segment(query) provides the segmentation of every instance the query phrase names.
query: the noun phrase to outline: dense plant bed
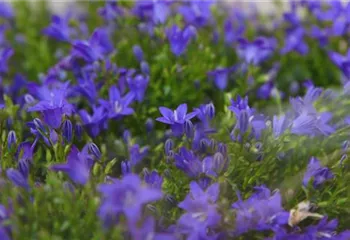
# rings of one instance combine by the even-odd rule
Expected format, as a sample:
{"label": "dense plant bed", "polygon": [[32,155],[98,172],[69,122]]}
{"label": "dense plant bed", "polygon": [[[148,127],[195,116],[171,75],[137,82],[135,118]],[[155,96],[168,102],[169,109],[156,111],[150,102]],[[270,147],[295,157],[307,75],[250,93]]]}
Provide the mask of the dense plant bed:
{"label": "dense plant bed", "polygon": [[54,15],[43,2],[0,3],[0,162],[1,166],[0,223],[0,239],[99,239],[189,239],[193,240],[216,239],[350,239],[350,178],[348,154],[350,131],[350,53],[348,45],[350,5],[335,1],[326,4],[318,1],[291,2],[286,12],[260,13],[256,8],[218,1],[156,1],[86,2],[68,6],[65,13]]}

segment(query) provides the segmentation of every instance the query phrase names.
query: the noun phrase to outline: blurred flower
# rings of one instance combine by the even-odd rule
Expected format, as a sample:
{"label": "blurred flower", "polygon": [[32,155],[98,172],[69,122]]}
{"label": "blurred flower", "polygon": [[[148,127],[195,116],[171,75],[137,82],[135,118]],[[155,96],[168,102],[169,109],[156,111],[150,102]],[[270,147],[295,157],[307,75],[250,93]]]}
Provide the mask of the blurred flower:
{"label": "blurred flower", "polygon": [[183,17],[188,25],[193,25],[197,27],[202,27],[208,24],[210,21],[212,17],[211,11],[211,7],[214,2],[215,1],[208,0],[205,1],[201,0],[199,1],[185,2],[185,4],[181,5],[178,9],[178,11]]}
{"label": "blurred flower", "polygon": [[8,61],[13,54],[14,54],[14,50],[13,49],[9,47],[4,47],[6,48],[0,48],[0,73],[7,73],[8,71]]}
{"label": "blurred flower", "polygon": [[230,19],[227,19],[224,23],[224,29],[225,39],[225,43],[230,45],[231,44],[238,40],[240,38],[241,38],[244,33],[246,29],[244,23],[239,23],[238,27],[233,24],[236,22]]}
{"label": "blurred flower", "polygon": [[283,48],[281,50],[281,54],[283,54],[283,55],[293,51],[297,52],[302,55],[306,55],[308,53],[309,49],[308,45],[304,42],[304,30],[301,28],[297,28],[292,30],[287,31],[285,39],[285,43]]}
{"label": "blurred flower", "polygon": [[13,9],[10,3],[6,2],[0,2],[0,16],[1,18],[10,19],[14,18],[15,14]]}
{"label": "blurred flower", "polygon": [[139,148],[141,147],[137,144],[133,144],[135,145],[130,146],[128,150],[129,150],[129,158],[131,166],[135,166],[136,165],[140,162],[147,156],[149,151],[149,147],[147,147]]}
{"label": "blurred flower", "polygon": [[279,191],[275,191],[272,195],[270,190],[264,186],[254,187],[255,191],[247,200],[243,201],[239,193],[238,194],[238,201],[231,206],[236,210],[236,234],[240,235],[250,230],[256,230],[260,231],[272,229],[276,226],[288,224],[289,213],[285,211],[282,207],[282,199]]}
{"label": "blurred flower", "polygon": [[140,74],[133,77],[129,77],[128,76],[127,81],[130,91],[134,96],[135,100],[139,101],[137,102],[142,102],[144,98],[145,93],[149,83],[149,78],[148,76],[144,76]]}
{"label": "blurred flower", "polygon": [[171,50],[174,55],[179,56],[184,53],[191,40],[196,36],[196,30],[193,26],[189,26],[184,29],[184,30],[180,29],[177,25],[173,25],[172,27],[166,29],[166,34],[167,38],[169,41]]}
{"label": "blurred flower", "polygon": [[51,165],[50,169],[53,171],[60,171],[66,173],[74,183],[84,185],[87,183],[90,177],[91,157],[87,152],[86,150],[81,152],[74,146],[72,146],[70,151],[67,157],[67,162],[63,164],[57,164]]}
{"label": "blurred flower", "polygon": [[53,15],[51,18],[51,24],[47,27],[42,30],[43,34],[55,39],[59,41],[69,42],[71,40],[71,36],[74,32],[73,33],[74,29],[69,26],[69,20],[70,22],[69,16],[63,17],[61,17],[57,15]]}
{"label": "blurred flower", "polygon": [[72,46],[73,46],[72,55],[77,57],[81,57],[82,58],[89,63],[91,63],[99,60],[103,60],[105,56],[113,51],[114,49],[113,45],[110,39],[106,30],[106,29],[101,28],[97,28],[93,33],[90,38],[90,39],[86,41],[84,40],[77,40],[73,41]]}
{"label": "blurred flower", "polygon": [[97,107],[93,106],[93,113],[91,116],[85,109],[79,110],[79,114],[84,126],[91,137],[95,137],[99,135],[100,131],[105,127],[106,121],[106,116],[105,109],[102,107]]}
{"label": "blurred flower", "polygon": [[105,224],[107,226],[108,226],[116,222],[122,213],[125,214],[127,220],[129,224],[133,224],[137,222],[142,216],[141,212],[143,207],[145,204],[159,200],[162,196],[162,192],[158,189],[152,188],[147,185],[142,183],[138,175],[128,174],[120,180],[116,180],[111,184],[103,184],[99,185],[98,190],[102,195],[102,201],[98,213],[99,216]]}
{"label": "blurred flower", "polygon": [[228,82],[229,73],[231,72],[231,68],[218,68],[214,70],[207,73],[208,76],[214,79],[214,82],[217,88],[221,90],[222,90],[226,89]]}
{"label": "blurred flower", "polygon": [[121,7],[118,6],[118,2],[116,1],[106,1],[105,6],[98,9],[98,11],[99,15],[103,17],[105,20],[109,21],[114,20],[120,16],[123,15],[123,11]]}
{"label": "blurred flower", "polygon": [[316,188],[320,185],[325,181],[329,179],[332,179],[334,176],[330,170],[326,167],[322,167],[320,162],[317,158],[313,157],[312,157],[309,162],[306,173],[305,174],[303,180],[303,184],[304,186],[308,185],[309,181],[312,179],[313,186]]}
{"label": "blurred flower", "polygon": [[331,60],[342,72],[349,80],[350,78],[350,51],[349,49],[346,55],[347,56],[344,56],[336,52],[331,51],[330,53],[329,51],[329,56]]}
{"label": "blurred flower", "polygon": [[144,170],[144,181],[152,187],[158,189],[162,189],[163,179],[163,177],[159,175],[159,173],[158,172],[154,170],[155,171],[149,172],[148,170]]}
{"label": "blurred flower", "polygon": [[211,234],[210,228],[215,228],[221,221],[221,217],[217,209],[217,205],[216,203],[219,197],[219,184],[217,183],[211,185],[205,190],[201,189],[197,182],[192,181],[190,184],[190,191],[183,201],[178,204],[180,208],[186,211],[178,220],[177,225],[177,229],[183,234],[187,235],[187,239],[216,239],[215,234]]}
{"label": "blurred flower", "polygon": [[276,39],[274,38],[259,37],[254,40],[255,41],[249,42],[247,39],[241,38],[238,39],[237,52],[238,56],[246,63],[249,64],[258,65],[272,55],[276,47],[277,43]]}

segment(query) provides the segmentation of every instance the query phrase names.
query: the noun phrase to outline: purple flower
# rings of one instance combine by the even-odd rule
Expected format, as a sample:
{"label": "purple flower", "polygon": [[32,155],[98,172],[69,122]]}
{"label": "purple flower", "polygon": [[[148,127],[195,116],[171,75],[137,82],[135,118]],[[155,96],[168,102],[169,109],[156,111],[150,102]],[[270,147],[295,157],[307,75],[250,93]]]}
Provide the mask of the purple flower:
{"label": "purple flower", "polygon": [[144,181],[150,186],[157,189],[162,189],[163,179],[163,177],[159,175],[157,171],[155,171],[149,172],[148,170],[144,170]]}
{"label": "purple flower", "polygon": [[68,119],[67,119],[63,121],[61,129],[62,131],[62,135],[65,139],[67,142],[71,142],[73,137],[73,127],[72,122]]}
{"label": "purple flower", "polygon": [[140,228],[137,224],[129,226],[129,231],[132,237],[132,239],[143,239],[162,240],[175,240],[179,239],[172,234],[170,233],[160,233],[156,232],[156,221],[151,217],[146,218]]}
{"label": "purple flower", "polygon": [[103,220],[106,226],[116,222],[121,214],[125,214],[128,223],[133,224],[137,222],[141,218],[142,214],[141,213],[142,209],[145,204],[159,200],[162,196],[162,192],[158,189],[152,188],[147,185],[142,183],[138,175],[128,174],[120,180],[114,180],[112,184],[103,184],[99,185],[98,189],[102,196],[102,202],[98,212],[99,217]]}
{"label": "purple flower", "polygon": [[248,102],[248,96],[247,96],[243,98],[239,95],[238,94],[236,102],[234,99],[231,99],[231,106],[228,107],[229,110],[235,113],[236,117],[238,118],[240,113],[242,110],[246,110],[250,116],[251,115],[255,112],[255,110],[249,107]]}
{"label": "purple flower", "polygon": [[190,183],[190,192],[182,202],[180,202],[178,206],[182,209],[186,211],[179,219],[177,225],[177,230],[181,233],[187,235],[187,239],[216,239],[214,234],[210,234],[210,229],[215,227],[219,224],[221,220],[221,216],[217,210],[217,205],[216,203],[219,197],[219,184],[217,183],[210,185],[205,191],[194,181]]}
{"label": "purple flower", "polygon": [[315,188],[322,184],[325,181],[334,177],[333,173],[326,167],[322,167],[320,162],[317,158],[313,157],[312,157],[309,162],[306,173],[305,174],[303,180],[303,186],[307,186],[310,180],[313,179],[312,183]]}
{"label": "purple flower", "polygon": [[182,30],[176,25],[173,25],[173,26],[167,29],[166,30],[166,34],[168,41],[169,39],[170,47],[172,52],[175,56],[179,56],[183,54],[185,51],[190,42],[196,35],[196,30],[193,26],[189,26]]}
{"label": "purple flower", "polygon": [[167,19],[170,14],[170,6],[168,5],[172,4],[172,1],[160,0],[156,0],[152,1],[137,1],[132,10],[133,13],[143,20],[149,21],[149,24],[161,24],[165,23]]}
{"label": "purple flower", "polygon": [[51,127],[57,130],[60,126],[63,114],[71,115],[73,111],[73,107],[66,99],[68,85],[64,86],[66,87],[52,89],[52,90],[47,92],[43,92],[41,96],[42,100],[32,107],[28,108],[28,112],[35,112],[37,111],[42,112],[45,122]]}
{"label": "purple flower", "polygon": [[209,77],[213,78],[216,86],[218,88],[221,90],[223,90],[227,87],[229,74],[231,72],[231,68],[218,68],[214,70],[207,73]]}
{"label": "purple flower", "polygon": [[284,225],[288,223],[289,213],[284,211],[282,204],[282,199],[280,193],[277,191],[272,194],[270,190],[264,186],[255,187],[255,191],[247,200],[243,201],[239,193],[238,194],[239,200],[231,206],[236,210],[236,229],[235,231],[238,236],[250,230],[257,230],[259,231],[272,229],[276,226],[280,225]]}
{"label": "purple flower", "polygon": [[51,19],[51,24],[47,27],[42,30],[43,34],[55,39],[59,41],[68,42],[71,40],[71,36],[73,33],[74,29],[69,26],[69,20],[70,20],[68,16],[64,17],[56,16],[58,15],[53,15]]}
{"label": "purple flower", "polygon": [[14,50],[11,48],[8,47],[4,48],[0,48],[0,73],[7,73],[8,71],[8,61],[13,54],[14,54]]}
{"label": "purple flower", "polygon": [[134,55],[138,61],[138,62],[142,62],[143,60],[143,52],[142,48],[138,45],[134,45],[133,47],[133,51]]}
{"label": "purple flower", "polygon": [[227,19],[224,24],[225,43],[227,44],[231,44],[240,38],[241,38],[244,33],[246,29],[244,23],[239,23],[239,25],[238,27],[234,26],[233,21],[229,19]]}
{"label": "purple flower", "polygon": [[328,43],[328,38],[330,35],[330,29],[324,28],[326,29],[322,29],[315,25],[313,25],[310,31],[310,36],[318,40],[321,47],[323,47],[327,45]]}
{"label": "purple flower", "polygon": [[11,19],[15,16],[14,11],[11,5],[12,4],[10,4],[6,2],[0,2],[0,17],[3,18],[7,19]]}
{"label": "purple flower", "polygon": [[273,116],[272,128],[273,130],[274,137],[276,138],[283,134],[288,127],[289,125],[287,117],[284,115],[278,117],[277,116]]}
{"label": "purple flower", "polygon": [[29,176],[26,176],[20,171],[16,169],[10,168],[6,171],[7,176],[11,181],[13,184],[17,186],[22,187],[27,190],[31,189],[30,188],[27,177]]}
{"label": "purple flower", "polygon": [[184,5],[180,6],[178,10],[179,12],[183,17],[188,25],[193,25],[197,27],[202,27],[208,24],[212,17],[211,11],[211,7],[214,2],[215,1],[205,1],[199,0],[201,1],[196,1],[188,2]]}
{"label": "purple flower", "polygon": [[92,159],[90,155],[89,155],[87,151],[87,147],[85,147],[80,153],[79,150],[74,146],[72,146],[70,151],[67,157],[67,162],[62,164],[54,164],[49,168],[53,171],[60,171],[66,173],[74,183],[84,185],[87,183],[90,177],[90,169],[92,165]]}
{"label": "purple flower", "polygon": [[105,108],[108,112],[108,117],[112,119],[113,119],[124,116],[131,115],[134,113],[134,110],[130,107],[129,106],[134,99],[134,95],[133,93],[129,93],[122,97],[118,88],[114,85],[110,87],[109,92],[109,101],[104,100],[100,100],[101,105],[105,107]]}
{"label": "purple flower", "polygon": [[347,54],[344,56],[336,52],[329,52],[329,56],[331,60],[342,72],[345,76],[345,77],[350,78],[350,50],[348,50]]}
{"label": "purple flower", "polygon": [[127,80],[128,85],[131,93],[134,94],[135,100],[136,100],[141,103],[144,98],[145,93],[149,83],[149,76],[144,76],[139,74],[134,77],[128,77]]}
{"label": "purple flower", "polygon": [[122,15],[123,15],[123,11],[118,5],[117,1],[106,1],[106,2],[105,6],[98,9],[98,11],[99,15],[103,17],[106,21],[114,20],[118,17]]}
{"label": "purple flower", "polygon": [[160,107],[159,110],[162,115],[163,116],[156,119],[156,120],[163,123],[170,125],[171,125],[172,131],[174,135],[179,136],[184,133],[184,125],[187,120],[190,120],[198,114],[196,112],[192,112],[187,114],[187,104],[182,104],[178,106],[176,110],[172,111],[171,109],[164,107]]}
{"label": "purple flower", "polygon": [[72,43],[73,47],[72,54],[74,56],[83,58],[86,61],[90,63],[100,60],[103,60],[105,56],[111,53],[114,49],[113,45],[109,37],[106,29],[101,28],[97,28],[93,33],[88,41],[81,40],[77,40]]}
{"label": "purple flower", "polygon": [[266,100],[270,98],[273,90],[274,88],[274,83],[271,81],[269,81],[260,86],[258,90],[257,91],[257,96],[261,99],[262,99]]}
{"label": "purple flower", "polygon": [[272,55],[275,49],[277,44],[276,39],[272,38],[259,37],[254,40],[255,41],[249,42],[247,39],[241,38],[238,39],[237,52],[238,56],[246,63],[249,64],[258,65]]}
{"label": "purple flower", "polygon": [[286,32],[285,43],[284,47],[281,50],[281,54],[283,54],[283,55],[293,51],[300,53],[301,55],[305,55],[307,54],[309,50],[308,46],[304,41],[304,30],[301,28],[297,28]]}
{"label": "purple flower", "polygon": [[87,72],[89,71],[84,71],[77,79],[78,82],[77,91],[81,93],[90,103],[90,104],[94,104],[96,101],[98,94],[98,90],[94,81],[96,77],[96,74],[92,73]]}
{"label": "purple flower", "polygon": [[93,106],[93,114],[91,115],[84,109],[79,111],[79,114],[85,128],[89,135],[94,138],[99,135],[99,134],[104,127],[105,127],[107,114],[106,115],[104,107],[97,107]]}
{"label": "purple flower", "polygon": [[201,160],[191,151],[190,151],[183,147],[181,147],[180,152],[174,155],[175,163],[176,167],[184,172],[190,177],[194,178],[199,177],[202,173],[207,175],[208,176],[216,177],[217,176],[213,158],[211,157],[206,157],[202,160]]}
{"label": "purple flower", "polygon": [[140,162],[147,156],[149,151],[149,147],[147,147],[139,148],[141,147],[137,144],[130,146],[129,148],[129,157],[131,166],[135,166],[136,165]]}

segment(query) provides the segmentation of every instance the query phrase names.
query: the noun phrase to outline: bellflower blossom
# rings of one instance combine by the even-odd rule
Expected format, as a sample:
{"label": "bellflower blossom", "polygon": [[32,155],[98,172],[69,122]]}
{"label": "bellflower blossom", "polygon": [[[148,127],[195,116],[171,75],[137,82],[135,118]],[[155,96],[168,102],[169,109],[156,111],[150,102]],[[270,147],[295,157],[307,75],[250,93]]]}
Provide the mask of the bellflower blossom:
{"label": "bellflower blossom", "polygon": [[247,64],[259,65],[262,62],[268,58],[272,55],[276,47],[277,43],[276,39],[273,38],[259,37],[254,40],[255,41],[250,42],[246,39],[244,38],[240,38],[238,39],[237,52],[238,56]]}
{"label": "bellflower blossom", "polygon": [[322,167],[320,162],[317,158],[313,157],[312,157],[309,162],[306,173],[305,174],[303,180],[303,185],[306,186],[312,178],[313,180],[313,185],[315,188],[319,186],[325,181],[334,177],[333,173],[326,167]]}
{"label": "bellflower blossom", "polygon": [[106,127],[107,120],[107,115],[105,111],[105,108],[101,106],[99,107],[93,106],[93,114],[91,115],[84,109],[80,110],[79,113],[81,119],[86,130],[90,136],[94,138],[98,136],[102,129]]}
{"label": "bellflower blossom", "polygon": [[60,171],[65,173],[69,176],[71,180],[77,184],[84,185],[87,183],[90,177],[90,169],[93,163],[92,157],[88,154],[88,150],[85,146],[81,152],[74,146],[72,146],[70,151],[67,157],[67,162],[63,164],[54,164],[49,168],[53,171]]}
{"label": "bellflower blossom", "polygon": [[109,21],[114,20],[120,16],[123,15],[123,11],[121,7],[119,7],[117,1],[106,1],[105,6],[98,9],[98,11],[99,15],[103,17],[105,20]]}
{"label": "bellflower blossom", "polygon": [[68,42],[71,40],[71,36],[74,32],[73,28],[69,26],[69,22],[70,20],[69,16],[67,16],[61,17],[57,15],[53,15],[51,18],[51,24],[47,27],[42,30],[43,34],[55,39],[59,41]]}
{"label": "bellflower blossom", "polygon": [[129,147],[129,158],[131,166],[135,166],[136,165],[140,162],[147,156],[149,151],[149,147],[147,147],[139,148],[141,147],[137,144],[136,144]]}
{"label": "bellflower blossom", "polygon": [[281,50],[281,54],[283,54],[283,55],[293,51],[297,52],[302,55],[306,55],[308,53],[309,49],[308,45],[305,43],[303,37],[304,39],[305,31],[301,28],[297,28],[292,30],[287,31],[285,39],[284,47]]}
{"label": "bellflower blossom", "polygon": [[12,48],[8,47],[5,47],[1,48],[0,46],[0,73],[7,73],[8,71],[8,62],[10,58],[11,58],[14,53],[14,50]]}
{"label": "bellflower blossom", "polygon": [[246,28],[243,22],[239,22],[238,24],[240,24],[237,26],[236,27],[231,19],[227,19],[224,24],[225,43],[229,45],[233,43],[237,40],[242,37],[246,29]]}
{"label": "bellflower blossom", "polygon": [[0,17],[6,19],[10,19],[14,18],[15,14],[14,15],[14,11],[11,5],[12,4],[10,4],[6,2],[0,2]]}
{"label": "bellflower blossom", "polygon": [[129,105],[131,104],[134,99],[134,94],[129,92],[129,93],[124,96],[121,96],[119,89],[114,85],[110,87],[109,92],[109,101],[104,100],[100,100],[101,105],[108,111],[108,116],[110,119],[114,119],[119,118],[123,116],[131,115],[135,112],[134,111]]}
{"label": "bellflower blossom", "polygon": [[170,6],[172,2],[170,1],[163,0],[145,1],[140,0],[135,2],[135,4],[132,10],[132,12],[142,20],[146,20],[150,21],[151,24],[164,24],[170,14]]}
{"label": "bellflower blossom", "polygon": [[49,126],[55,129],[59,128],[62,120],[62,116],[65,114],[69,116],[71,115],[74,109],[72,105],[66,100],[66,93],[67,95],[66,88],[68,87],[68,83],[65,87],[61,88],[55,88],[47,92],[42,92],[42,100],[33,106],[28,108],[28,112],[37,112],[37,111],[42,113],[45,121]]}
{"label": "bellflower blossom", "polygon": [[97,28],[92,34],[89,40],[76,40],[72,42],[73,49],[72,50],[72,56],[79,57],[83,58],[83,59],[89,63],[91,63],[99,60],[103,60],[105,56],[111,53],[114,49],[113,45],[108,35],[108,33],[106,29],[101,28]]}
{"label": "bellflower blossom", "polygon": [[350,79],[350,48],[345,56],[344,56],[336,52],[331,51],[330,53],[329,51],[329,56],[331,60],[342,72],[345,76],[346,78]]}
{"label": "bellflower blossom", "polygon": [[173,25],[172,27],[166,29],[166,35],[169,42],[172,53],[177,57],[181,55],[185,52],[187,47],[192,39],[196,36],[196,30],[193,26],[189,26],[182,30],[177,25]]}
{"label": "bellflower blossom", "polygon": [[133,94],[136,101],[141,102],[143,101],[145,93],[147,89],[149,82],[149,76],[144,76],[140,74],[133,77],[128,77],[127,80],[128,85],[131,93]]}
{"label": "bellflower blossom", "polygon": [[163,123],[170,125],[173,133],[175,136],[179,136],[183,134],[184,130],[184,126],[185,122],[190,120],[196,116],[197,114],[196,112],[192,112],[187,114],[187,104],[180,104],[175,111],[165,107],[160,107],[159,110],[162,115],[162,117],[158,117],[156,120]]}
{"label": "bellflower blossom", "polygon": [[185,20],[187,24],[196,26],[197,27],[202,27],[206,25],[211,21],[212,17],[211,10],[211,6],[215,2],[211,0],[207,1],[203,1],[201,0],[199,1],[186,2],[186,4],[182,5],[178,8],[179,13],[182,15]]}
{"label": "bellflower blossom", "polygon": [[176,230],[183,234],[187,235],[187,239],[216,239],[216,233],[212,234],[210,229],[214,229],[221,221],[221,217],[217,209],[217,205],[216,203],[219,197],[219,184],[215,183],[211,185],[204,191],[197,183],[193,181],[190,184],[190,191],[184,200],[177,205],[182,209],[186,211],[179,219],[177,223]]}
{"label": "bellflower blossom", "polygon": [[238,194],[238,201],[233,204],[232,208],[236,210],[236,231],[235,229],[236,235],[240,235],[250,230],[256,230],[260,231],[272,229],[280,225],[284,225],[288,223],[289,213],[284,210],[282,206],[282,198],[280,192],[276,191],[273,193],[267,188],[264,186],[255,187],[255,192],[247,200],[243,201],[239,193]]}
{"label": "bellflower blossom", "polygon": [[162,192],[158,189],[149,187],[147,184],[142,183],[142,182],[138,175],[128,174],[121,179],[115,180],[110,184],[103,184],[99,185],[98,190],[102,195],[102,200],[101,205],[99,209],[98,214],[106,226],[109,226],[114,223],[119,219],[120,214],[125,214],[127,220],[129,224],[133,224],[137,222],[141,217],[141,212],[144,205],[148,203],[156,201],[162,198]]}
{"label": "bellflower blossom", "polygon": [[208,176],[216,177],[217,176],[213,158],[208,156],[201,160],[193,153],[195,152],[190,151],[183,147],[182,147],[178,153],[174,155],[175,162],[175,166],[179,169],[186,173],[188,176],[194,178],[199,177],[202,173]]}
{"label": "bellflower blossom", "polygon": [[229,73],[231,72],[231,68],[218,68],[214,70],[207,73],[207,74],[209,77],[214,79],[214,83],[218,89],[222,90],[226,89],[226,88],[228,84]]}

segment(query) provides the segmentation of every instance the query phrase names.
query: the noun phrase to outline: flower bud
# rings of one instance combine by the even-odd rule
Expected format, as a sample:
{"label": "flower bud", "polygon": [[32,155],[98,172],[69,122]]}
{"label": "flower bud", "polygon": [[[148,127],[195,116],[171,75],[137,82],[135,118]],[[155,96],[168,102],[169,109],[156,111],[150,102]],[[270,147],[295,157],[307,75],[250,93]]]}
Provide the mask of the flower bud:
{"label": "flower bud", "polygon": [[149,76],[150,75],[150,71],[149,64],[147,62],[143,61],[142,61],[140,65],[141,71],[142,73]]}
{"label": "flower bud", "polygon": [[173,147],[174,144],[172,139],[167,139],[165,143],[165,154],[168,156],[170,156],[170,152],[172,152],[171,149],[172,151]]}
{"label": "flower bud", "polygon": [[146,130],[147,132],[151,132],[153,130],[154,126],[154,121],[150,118],[148,118],[145,125],[146,125]]}
{"label": "flower bud", "polygon": [[8,133],[7,143],[8,141],[8,148],[11,149],[11,147],[17,143],[16,133],[12,130]]}
{"label": "flower bud", "polygon": [[142,48],[138,45],[134,45],[133,48],[133,52],[137,60],[140,62],[143,60],[143,52]]}
{"label": "flower bud", "polygon": [[75,136],[76,136],[78,141],[81,141],[82,139],[83,132],[83,128],[81,124],[79,123],[78,122],[75,126]]}
{"label": "flower bud", "polygon": [[240,112],[239,116],[239,120],[238,124],[239,124],[240,133],[243,134],[248,130],[249,118],[247,111],[244,110]]}
{"label": "flower bud", "polygon": [[214,107],[213,103],[210,103],[206,105],[207,112],[210,119],[213,119],[215,115],[215,105]]}
{"label": "flower bud", "polygon": [[33,122],[35,126],[38,131],[45,132],[45,129],[42,122],[39,118],[35,118],[33,121]]}
{"label": "flower bud", "polygon": [[73,132],[73,128],[72,123],[69,119],[65,119],[63,123],[61,128],[63,137],[69,142],[73,141],[72,140]]}
{"label": "flower bud", "polygon": [[186,120],[184,126],[185,132],[187,137],[190,138],[193,136],[193,125],[191,121],[190,120]]}
{"label": "flower bud", "polygon": [[25,94],[24,97],[24,99],[27,104],[31,104],[35,103],[35,100],[33,96],[29,94]]}
{"label": "flower bud", "polygon": [[131,173],[131,167],[129,161],[122,161],[121,164],[121,170],[123,175],[127,175],[127,174]]}
{"label": "flower bud", "polygon": [[98,159],[102,158],[101,157],[101,153],[99,149],[96,144],[92,143],[89,143],[88,148],[90,152],[91,153]]}

